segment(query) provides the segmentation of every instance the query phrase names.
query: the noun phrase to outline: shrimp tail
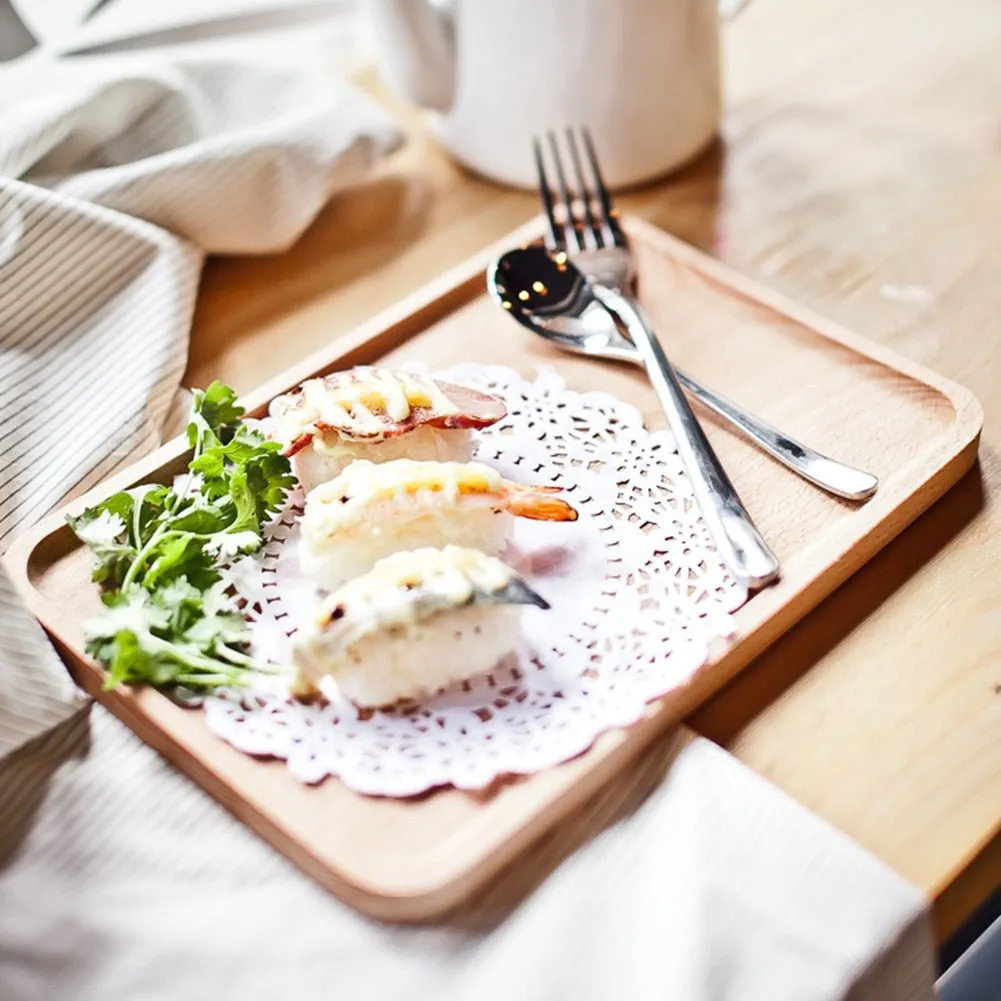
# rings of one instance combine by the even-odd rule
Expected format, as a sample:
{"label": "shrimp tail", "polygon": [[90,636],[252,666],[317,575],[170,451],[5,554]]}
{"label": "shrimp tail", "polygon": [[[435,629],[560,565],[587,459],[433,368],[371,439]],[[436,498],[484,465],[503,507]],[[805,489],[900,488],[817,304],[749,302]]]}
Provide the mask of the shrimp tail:
{"label": "shrimp tail", "polygon": [[512,514],[532,520],[562,522],[572,522],[577,520],[579,513],[566,501],[551,495],[561,491],[560,487],[544,486],[546,487],[525,487],[513,490],[508,500],[508,509]]}

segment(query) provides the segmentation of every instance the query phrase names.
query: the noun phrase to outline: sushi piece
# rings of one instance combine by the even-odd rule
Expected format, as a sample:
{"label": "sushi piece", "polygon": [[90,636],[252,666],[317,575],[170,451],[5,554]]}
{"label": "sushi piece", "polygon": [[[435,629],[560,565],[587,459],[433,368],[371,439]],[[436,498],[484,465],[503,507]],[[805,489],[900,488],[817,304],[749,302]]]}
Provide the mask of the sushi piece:
{"label": "sushi piece", "polygon": [[516,646],[521,606],[530,605],[548,610],[549,606],[520,576],[496,558],[474,550],[450,546],[443,549],[427,548],[393,554],[325,598],[312,624],[299,630],[293,642],[294,677],[291,690],[300,698],[315,695],[322,677],[334,677],[340,691],[360,707],[376,707],[427,696],[450,684],[490,671]]}
{"label": "sushi piece", "polygon": [[475,548],[496,556],[501,551],[512,527],[512,516],[549,521],[573,521],[578,517],[574,507],[556,495],[562,488],[550,486],[526,486],[506,480],[494,468],[478,463],[456,463],[399,459],[377,464],[361,460],[354,462],[338,477],[315,488],[307,495],[301,525],[300,565],[304,573],[328,591],[369,570],[376,561],[395,552],[429,546],[454,545]]}
{"label": "sushi piece", "polygon": [[470,388],[428,378],[365,366],[306,381],[296,391],[273,399],[269,409],[274,437],[281,442],[305,491],[336,477],[351,462],[359,458],[377,462],[401,458],[465,461],[472,457],[475,444],[473,430],[489,426],[507,415],[506,405],[498,398]]}

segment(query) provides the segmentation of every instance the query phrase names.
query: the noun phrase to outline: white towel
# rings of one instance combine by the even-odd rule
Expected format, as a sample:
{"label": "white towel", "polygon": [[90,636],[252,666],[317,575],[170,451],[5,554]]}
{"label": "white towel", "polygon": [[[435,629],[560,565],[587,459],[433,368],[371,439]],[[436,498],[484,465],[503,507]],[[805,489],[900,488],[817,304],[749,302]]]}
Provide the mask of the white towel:
{"label": "white towel", "polygon": [[[126,458],[159,444],[161,427],[185,367],[190,319],[204,253],[259,253],[283,250],[303,232],[333,192],[357,179],[401,135],[393,122],[363,94],[332,79],[261,60],[213,57],[170,62],[160,57],[54,61],[44,52],[0,69],[0,471],[0,552],[13,531],[42,517],[70,492],[93,484]],[[0,650],[0,756],[72,712],[78,703],[65,671],[0,571],[0,634],[14,639]]]}

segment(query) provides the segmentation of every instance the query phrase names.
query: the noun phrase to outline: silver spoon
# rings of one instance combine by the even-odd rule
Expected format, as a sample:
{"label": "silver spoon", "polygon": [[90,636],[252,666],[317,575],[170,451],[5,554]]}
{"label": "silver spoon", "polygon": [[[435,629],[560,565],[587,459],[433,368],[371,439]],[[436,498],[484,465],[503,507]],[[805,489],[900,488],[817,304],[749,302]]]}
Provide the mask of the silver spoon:
{"label": "silver spoon", "polygon": [[[546,276],[561,275],[556,264],[544,248],[532,246],[510,251],[497,260],[487,275],[488,288],[494,299],[525,327],[567,351],[645,367],[643,359],[634,344],[620,332],[611,314],[597,299],[586,282],[574,287],[570,301],[555,302],[550,295],[539,295],[535,283],[539,282],[547,289]],[[856,501],[868,499],[877,491],[878,480],[875,476],[826,456],[792,438],[675,368],[678,381],[698,400],[748,437],[785,466],[816,486],[838,497]]]}
{"label": "silver spoon", "polygon": [[[750,517],[694,414],[658,341],[645,326],[636,331],[645,338],[636,346],[643,354],[648,374],[666,415],[696,499],[722,559],[734,576],[752,590],[765,586],[779,576],[779,563]],[[604,289],[595,289],[564,253],[553,259],[544,251],[515,259],[515,264],[531,263],[531,271],[516,271],[514,265],[505,268],[503,257],[493,280],[503,305],[512,310],[520,303],[539,320],[569,313],[585,317],[585,323],[596,316],[590,300],[608,291],[608,305],[629,326],[642,324],[642,318],[620,301],[621,297]],[[600,302],[595,308],[606,309]]]}

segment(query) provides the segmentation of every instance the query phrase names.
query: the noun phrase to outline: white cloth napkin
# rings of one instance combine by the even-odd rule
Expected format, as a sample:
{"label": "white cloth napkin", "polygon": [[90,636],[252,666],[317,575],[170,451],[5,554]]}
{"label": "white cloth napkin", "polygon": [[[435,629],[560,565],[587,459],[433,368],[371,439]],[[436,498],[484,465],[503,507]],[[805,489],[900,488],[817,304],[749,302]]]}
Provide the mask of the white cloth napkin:
{"label": "white cloth napkin", "polygon": [[[648,801],[562,863],[554,840],[539,845],[457,919],[426,928],[399,927],[364,919],[322,891],[96,706],[91,719],[73,719],[32,755],[17,753],[8,760],[31,788],[4,826],[30,830],[18,859],[0,874],[0,981],[5,1001],[109,1001],[193,1001],[344,998],[353,1001],[662,1001],[932,1001],[934,975],[928,916],[921,895],[871,856],[706,740],[678,745],[669,741],[616,783],[637,792],[656,785]],[[571,825],[595,827],[588,817],[576,816]]]}
{"label": "white cloth napkin", "polygon": [[[427,929],[396,928],[362,918],[320,890],[96,705],[82,710],[63,668],[0,572],[0,841],[0,993],[5,1001],[210,998],[535,999],[684,998],[688,1001],[927,1001],[933,977],[928,916],[923,897],[876,860],[705,741],[670,743],[621,778],[618,785],[657,786],[650,800],[569,859],[533,893],[530,886],[557,862],[555,841],[527,855],[504,880],[450,923]],[[81,486],[95,482],[130,453],[153,446],[184,369],[189,324],[203,252],[259,252],[284,248],[306,227],[325,200],[397,141],[398,131],[373,105],[345,86],[265,63],[212,59],[159,62],[146,57],[83,65],[26,60],[0,73],[0,544]],[[495,910],[498,895],[524,903]]]}

